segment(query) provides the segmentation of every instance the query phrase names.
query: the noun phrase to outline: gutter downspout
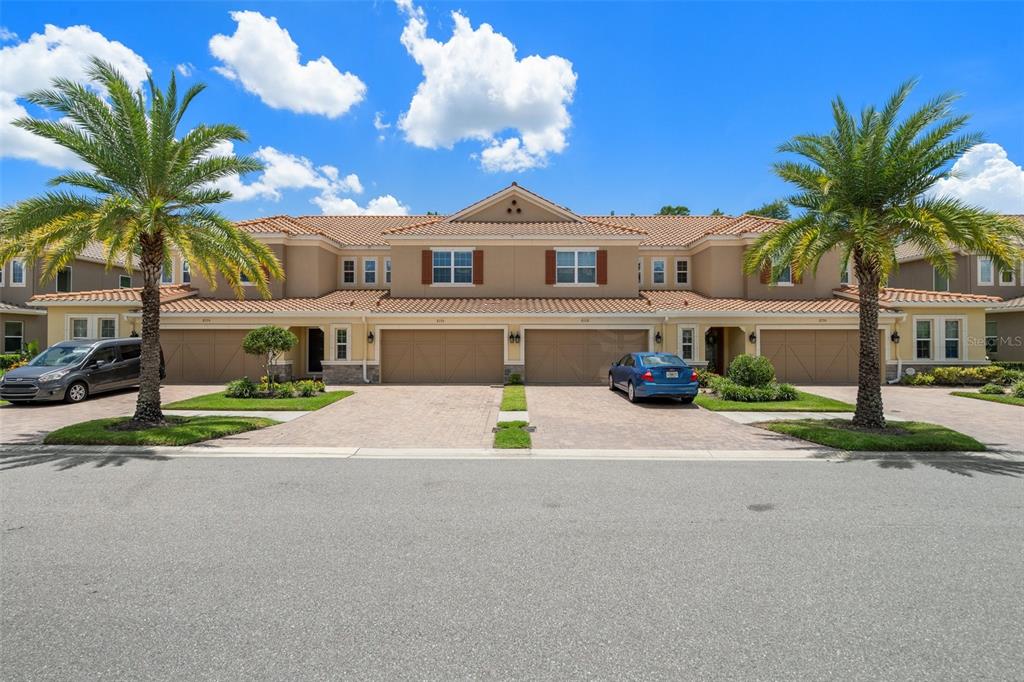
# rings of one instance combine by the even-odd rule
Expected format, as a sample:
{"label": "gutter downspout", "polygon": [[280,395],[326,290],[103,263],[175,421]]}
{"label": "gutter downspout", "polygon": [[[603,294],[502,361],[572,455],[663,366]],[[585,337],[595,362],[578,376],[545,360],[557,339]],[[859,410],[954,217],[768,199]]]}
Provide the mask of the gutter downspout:
{"label": "gutter downspout", "polygon": [[[902,356],[897,345],[897,373],[895,378],[886,382],[889,386],[900,382],[903,373],[902,370]],[[897,322],[903,322],[906,318],[906,314],[904,311]]]}
{"label": "gutter downspout", "polygon": [[[364,349],[362,363],[362,377],[365,385],[370,383],[367,374],[367,364],[368,344],[366,344],[364,339]],[[361,319],[364,327],[364,334],[366,330],[366,317],[364,314]]]}

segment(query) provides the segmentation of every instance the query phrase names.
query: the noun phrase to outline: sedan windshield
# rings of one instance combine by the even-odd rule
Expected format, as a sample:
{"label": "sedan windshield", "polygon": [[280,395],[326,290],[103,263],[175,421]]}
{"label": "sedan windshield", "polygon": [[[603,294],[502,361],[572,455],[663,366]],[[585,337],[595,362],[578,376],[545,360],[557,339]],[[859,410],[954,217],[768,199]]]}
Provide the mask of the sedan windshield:
{"label": "sedan windshield", "polygon": [[684,361],[676,355],[667,354],[642,356],[643,365],[647,367],[668,366],[680,366],[685,365]]}
{"label": "sedan windshield", "polygon": [[90,351],[92,347],[86,346],[55,346],[48,349],[41,354],[37,356],[29,363],[31,366],[50,367],[61,367],[75,364],[82,360]]}

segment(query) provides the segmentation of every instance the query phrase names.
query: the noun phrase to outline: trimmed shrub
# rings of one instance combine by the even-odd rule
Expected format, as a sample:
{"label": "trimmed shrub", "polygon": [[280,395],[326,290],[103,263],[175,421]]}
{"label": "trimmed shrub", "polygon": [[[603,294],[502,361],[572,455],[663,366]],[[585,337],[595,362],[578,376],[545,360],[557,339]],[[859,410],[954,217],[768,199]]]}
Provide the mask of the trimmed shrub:
{"label": "trimmed shrub", "polygon": [[4,354],[0,354],[0,370],[5,370],[10,369],[22,360],[22,357],[20,353],[8,353]]}
{"label": "trimmed shrub", "polygon": [[979,393],[983,394],[992,395],[1002,395],[1005,393],[1005,389],[1001,386],[993,383],[989,383],[984,385],[979,389]]}
{"label": "trimmed shrub", "polygon": [[991,364],[1004,368],[1003,369],[1016,371],[1019,372],[1024,372],[1024,362],[1020,361],[995,361]]}
{"label": "trimmed shrub", "polygon": [[255,383],[247,377],[244,377],[230,382],[227,386],[225,393],[227,397],[234,398],[241,398],[246,399],[256,397],[259,389],[256,383]]}
{"label": "trimmed shrub", "polygon": [[1011,388],[1011,392],[1013,396],[1017,398],[1024,399],[1024,381],[1019,381],[1014,384]]}
{"label": "trimmed shrub", "polygon": [[935,385],[952,386],[996,384],[1008,385],[1021,378],[1018,370],[1009,370],[997,365],[986,365],[970,367],[949,366],[937,367],[927,373],[919,373],[911,377],[903,376],[901,382],[908,385]]}
{"label": "trimmed shrub", "polygon": [[283,383],[274,385],[273,390],[273,397],[281,399],[297,397],[296,396],[298,392],[294,383]]}
{"label": "trimmed shrub", "polygon": [[[322,382],[315,380],[302,380],[293,383],[293,385],[295,390],[300,397],[311,397],[324,390],[324,386]],[[284,386],[288,384],[280,384],[280,386]]]}
{"label": "trimmed shrub", "polygon": [[753,356],[746,354],[740,354],[730,364],[726,374],[729,380],[742,386],[751,387],[766,387],[774,381],[775,377],[774,369],[770,361],[765,356]]}
{"label": "trimmed shrub", "polygon": [[517,373],[510,373],[507,382],[508,385],[521,385],[523,382],[521,374]]}
{"label": "trimmed shrub", "polygon": [[714,380],[722,378],[721,376],[714,372],[705,368],[696,370],[699,386],[701,388],[710,388]]}
{"label": "trimmed shrub", "polygon": [[798,396],[796,389],[792,385],[786,384],[771,383],[765,386],[745,386],[737,383],[728,378],[718,377],[711,381],[711,390],[719,397],[724,400],[743,402],[766,402],[795,400]]}

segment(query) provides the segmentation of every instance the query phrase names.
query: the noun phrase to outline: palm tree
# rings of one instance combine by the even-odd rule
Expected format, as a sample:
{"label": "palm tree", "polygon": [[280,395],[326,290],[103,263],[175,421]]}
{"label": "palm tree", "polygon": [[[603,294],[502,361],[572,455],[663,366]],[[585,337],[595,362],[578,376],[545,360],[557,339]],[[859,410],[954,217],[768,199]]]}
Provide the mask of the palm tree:
{"label": "palm tree", "polygon": [[0,210],[0,263],[17,256],[42,261],[41,278],[50,280],[90,242],[101,242],[107,250],[107,268],[122,260],[130,267],[137,258],[143,277],[141,382],[133,424],[138,427],[162,424],[159,366],[160,275],[174,249],[214,286],[219,273],[240,297],[243,274],[267,298],[269,277],[283,277],[282,267],[268,247],[242,232],[210,206],[229,199],[230,193],[213,187],[212,183],[224,177],[260,170],[262,165],[253,158],[215,155],[218,144],[247,139],[243,131],[230,124],[199,125],[179,137],[177,129],[191,102],[206,86],[196,85],[186,91],[179,102],[173,72],[165,93],[149,79],[147,93],[135,88],[111,65],[94,58],[87,75],[104,90],[107,100],[84,85],[65,79],[54,79],[51,89],[30,93],[25,99],[62,115],[60,120],[22,118],[14,124],[72,151],[89,169],[61,173],[48,184],[75,189],[51,191]]}
{"label": "palm tree", "polygon": [[980,134],[960,134],[969,116],[952,114],[957,95],[941,94],[898,121],[902,108],[916,81],[904,82],[881,110],[865,107],[858,120],[838,97],[833,103],[834,130],[824,135],[801,135],[780,146],[779,151],[801,155],[807,162],[785,161],[775,164],[775,173],[798,189],[787,201],[804,212],[800,216],[761,236],[745,256],[745,270],[750,273],[771,267],[774,279],[789,265],[795,278],[805,271],[815,271],[823,255],[838,249],[844,262],[852,262],[859,289],[859,336],[860,346],[857,402],[853,425],[869,428],[885,428],[881,395],[878,302],[880,288],[897,265],[895,248],[904,242],[917,246],[940,272],[949,276],[955,267],[954,248],[991,257],[997,268],[1011,268],[1021,257],[1020,241],[1024,234],[1020,224],[963,202],[931,192],[937,181],[950,176],[950,163],[983,139]]}

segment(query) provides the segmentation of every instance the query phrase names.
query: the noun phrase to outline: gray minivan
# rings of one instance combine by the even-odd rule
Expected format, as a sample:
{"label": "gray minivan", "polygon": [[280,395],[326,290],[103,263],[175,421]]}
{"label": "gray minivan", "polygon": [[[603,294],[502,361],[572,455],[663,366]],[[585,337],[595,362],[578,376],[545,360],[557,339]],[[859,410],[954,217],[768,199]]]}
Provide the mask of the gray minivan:
{"label": "gray minivan", "polygon": [[[140,378],[141,339],[136,338],[64,341],[53,345],[31,360],[29,364],[9,371],[0,380],[0,398],[11,402],[52,401],[81,402],[91,394],[139,385]],[[161,351],[160,366],[161,379],[165,377],[163,356]]]}

